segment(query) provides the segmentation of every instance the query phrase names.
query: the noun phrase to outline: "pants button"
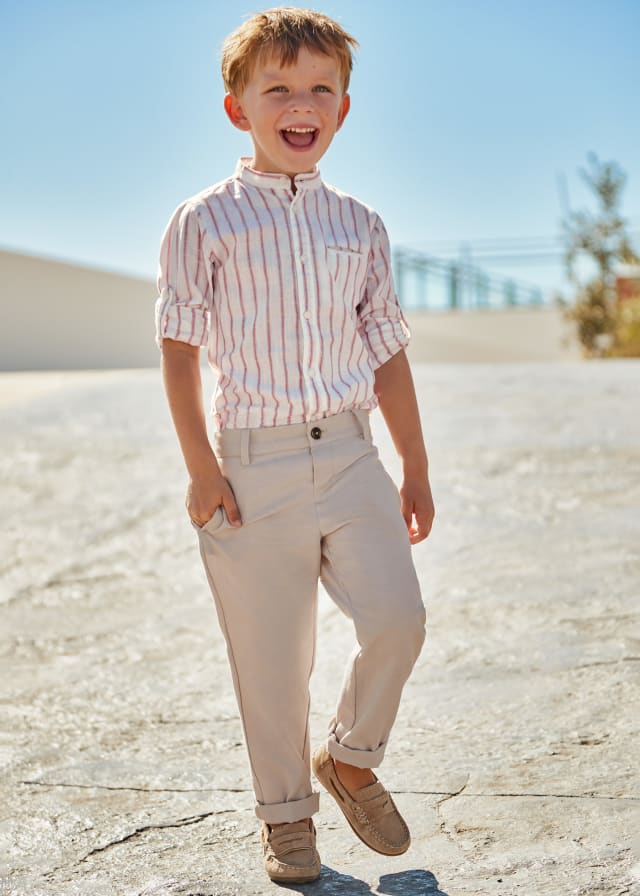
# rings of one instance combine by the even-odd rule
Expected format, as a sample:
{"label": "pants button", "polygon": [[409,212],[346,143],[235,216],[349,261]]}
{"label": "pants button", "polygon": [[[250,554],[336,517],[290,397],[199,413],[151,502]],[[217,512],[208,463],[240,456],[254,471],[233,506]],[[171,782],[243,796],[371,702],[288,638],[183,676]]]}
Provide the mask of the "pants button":
{"label": "pants button", "polygon": [[319,439],[321,436],[321,430],[320,428],[316,426],[311,429],[310,433],[311,437],[315,439]]}

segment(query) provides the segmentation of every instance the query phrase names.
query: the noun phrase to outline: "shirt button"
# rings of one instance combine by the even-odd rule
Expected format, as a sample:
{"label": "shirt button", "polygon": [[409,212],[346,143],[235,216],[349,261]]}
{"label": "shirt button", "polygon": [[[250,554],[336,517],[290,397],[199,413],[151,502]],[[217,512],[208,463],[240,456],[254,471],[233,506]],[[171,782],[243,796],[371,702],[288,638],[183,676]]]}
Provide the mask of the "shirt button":
{"label": "shirt button", "polygon": [[321,437],[321,429],[318,427],[313,427],[310,432],[311,437],[317,440]]}
{"label": "shirt button", "polygon": [[307,320],[309,320],[311,316],[310,312],[307,310],[306,309],[303,313],[303,317]]}

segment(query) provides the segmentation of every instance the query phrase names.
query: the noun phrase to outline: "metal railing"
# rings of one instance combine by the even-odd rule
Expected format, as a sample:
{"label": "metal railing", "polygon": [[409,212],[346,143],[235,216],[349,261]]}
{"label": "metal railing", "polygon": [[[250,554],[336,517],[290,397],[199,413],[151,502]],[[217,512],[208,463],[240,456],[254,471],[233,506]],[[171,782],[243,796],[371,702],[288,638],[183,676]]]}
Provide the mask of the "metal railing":
{"label": "metal railing", "polygon": [[538,306],[545,303],[544,293],[540,287],[517,279],[491,274],[463,259],[442,259],[415,250],[396,248],[393,254],[393,264],[395,285],[401,304],[408,309],[453,309],[525,306]]}

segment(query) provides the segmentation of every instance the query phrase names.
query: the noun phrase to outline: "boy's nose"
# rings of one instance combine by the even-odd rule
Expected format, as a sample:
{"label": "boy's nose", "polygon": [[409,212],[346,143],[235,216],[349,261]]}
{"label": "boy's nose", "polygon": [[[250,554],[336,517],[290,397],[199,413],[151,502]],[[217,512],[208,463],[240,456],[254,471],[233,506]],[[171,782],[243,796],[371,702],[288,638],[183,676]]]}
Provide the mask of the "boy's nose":
{"label": "boy's nose", "polygon": [[291,110],[300,112],[305,111],[311,111],[313,108],[313,95],[307,92],[298,92],[290,96],[290,106]]}

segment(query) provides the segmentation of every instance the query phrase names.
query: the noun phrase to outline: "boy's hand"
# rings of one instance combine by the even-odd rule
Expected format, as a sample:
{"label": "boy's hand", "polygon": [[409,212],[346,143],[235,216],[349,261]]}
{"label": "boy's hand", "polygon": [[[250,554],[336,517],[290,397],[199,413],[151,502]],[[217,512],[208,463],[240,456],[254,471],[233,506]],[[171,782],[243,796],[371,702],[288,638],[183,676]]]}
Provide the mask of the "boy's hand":
{"label": "boy's hand", "polygon": [[211,474],[190,479],[185,504],[190,518],[200,527],[204,526],[213,515],[219,505],[223,506],[231,525],[238,527],[242,525],[241,516],[230,484],[217,468]]}
{"label": "boy's hand", "polygon": [[186,509],[193,522],[200,527],[209,521],[219,506],[223,506],[231,525],[241,526],[242,522],[233,491],[228,481],[222,474],[208,438],[202,399],[202,387],[200,369],[200,346],[164,337],[162,343],[162,372],[170,408],[190,478],[186,499]]}
{"label": "boy's hand", "polygon": [[[428,479],[421,476],[413,476],[405,475],[402,486],[399,490],[401,501],[401,511],[406,523],[411,544],[416,544],[425,539],[430,533],[435,515],[434,504]],[[416,525],[412,525],[412,517],[415,517]]]}
{"label": "boy's hand", "polygon": [[[411,544],[415,544],[425,539],[430,533],[435,513],[428,474],[429,465],[421,427],[419,410],[411,370],[405,351],[402,349],[375,370],[375,390],[380,408],[403,466],[403,483],[399,491],[401,502],[401,511],[406,523]],[[411,522],[415,516],[415,526]]]}

